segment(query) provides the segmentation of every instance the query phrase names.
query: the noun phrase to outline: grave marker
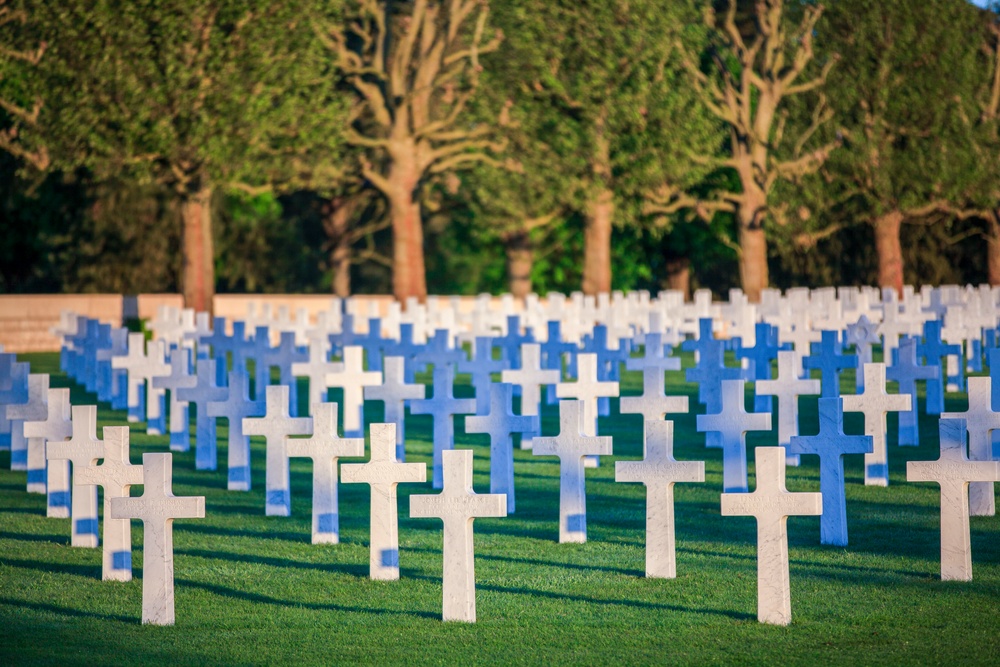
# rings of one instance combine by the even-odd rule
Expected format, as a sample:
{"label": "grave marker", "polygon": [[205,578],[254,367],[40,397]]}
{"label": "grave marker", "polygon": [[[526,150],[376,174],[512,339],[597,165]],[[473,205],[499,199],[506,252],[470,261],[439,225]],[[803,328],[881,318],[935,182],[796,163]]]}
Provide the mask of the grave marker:
{"label": "grave marker", "polygon": [[612,455],[612,438],[587,435],[584,422],[584,402],[579,400],[564,400],[559,403],[560,421],[559,436],[534,438],[533,454],[537,456],[558,456],[560,463],[560,498],[559,543],[571,542],[586,543],[586,497],[584,463],[584,456]]}
{"label": "grave marker", "polygon": [[338,461],[340,457],[364,457],[364,438],[340,438],[338,434],[338,405],[334,403],[322,403],[311,406],[313,424],[312,435],[308,438],[285,438],[284,442],[288,457],[301,457],[310,458],[313,464],[312,529],[312,544],[339,544]]}
{"label": "grave marker", "polygon": [[46,454],[49,461],[62,460],[72,463],[73,471],[71,494],[71,545],[75,547],[94,548],[98,547],[98,529],[97,486],[90,484],[81,484],[77,472],[82,468],[96,465],[98,460],[104,456],[104,444],[96,438],[97,406],[72,406],[72,432],[69,440],[58,442],[51,442],[47,445]]}
{"label": "grave marker", "polygon": [[[968,446],[968,459],[975,461],[988,461],[992,459],[992,441],[994,432],[1000,430],[1000,412],[995,412],[992,408],[992,383],[989,377],[970,377],[968,381],[968,396],[969,406],[967,412],[941,413],[941,419],[962,419],[968,430],[969,441]],[[974,481],[969,484],[969,507],[971,516],[995,516],[995,494],[993,481]]]}
{"label": "grave marker", "polygon": [[748,413],[745,409],[745,392],[743,380],[725,380],[722,384],[721,407],[717,413],[697,415],[697,431],[719,433],[718,440],[723,451],[723,486],[726,493],[746,492],[748,488],[747,477],[747,465],[745,435],[750,431],[769,431],[771,427],[771,413]]}
{"label": "grave marker", "polygon": [[916,350],[916,341],[910,337],[899,342],[896,361],[886,372],[887,378],[897,382],[899,386],[899,393],[909,395],[911,399],[911,409],[907,411],[901,411],[899,415],[898,434],[898,445],[903,446],[919,446],[919,430],[917,388],[916,381],[921,380],[929,380],[939,376],[941,367],[925,366],[917,363]]}
{"label": "grave marker", "polygon": [[173,625],[175,620],[174,611],[174,574],[172,528],[173,520],[180,518],[205,518],[205,497],[176,497],[172,491],[172,453],[144,453],[143,460],[144,491],[141,497],[118,497],[111,500],[110,515],[113,519],[127,521],[138,518],[144,525],[143,567],[142,624]]}
{"label": "grave marker", "polygon": [[791,615],[787,526],[787,517],[801,515],[821,515],[823,502],[821,493],[789,493],[785,487],[785,449],[778,447],[757,447],[755,451],[756,487],[754,493],[722,493],[721,498],[721,512],[723,516],[754,516],[757,524],[758,542],[757,564],[758,574],[758,622],[787,626],[791,621]]}
{"label": "grave marker", "polygon": [[660,334],[649,333],[645,337],[645,349],[643,358],[629,358],[626,362],[626,368],[633,371],[640,370],[643,375],[643,394],[639,396],[628,396],[620,398],[620,413],[642,414],[644,421],[663,420],[667,413],[687,413],[689,408],[687,396],[665,396],[665,371],[679,371],[681,367],[680,359],[664,355]]}
{"label": "grave marker", "polygon": [[266,388],[266,410],[257,411],[253,414],[244,414],[241,419],[242,427],[242,439],[247,445],[245,453],[246,478],[247,490],[250,484],[249,475],[250,469],[249,442],[246,436],[264,436],[266,443],[266,475],[265,482],[266,494],[265,515],[270,516],[291,516],[290,477],[287,449],[288,435],[309,435],[313,429],[313,420],[309,418],[296,418],[290,416],[288,387],[281,385],[273,385]]}
{"label": "grave marker", "polygon": [[843,456],[849,454],[867,454],[872,452],[872,437],[867,435],[846,435],[843,431],[843,417],[842,402],[840,398],[819,398],[819,431],[817,435],[793,437],[789,451],[794,454],[819,456],[820,491],[823,498],[823,511],[820,523],[821,543],[845,547],[848,542]]}
{"label": "grave marker", "polygon": [[675,526],[673,486],[677,482],[704,482],[704,461],[677,461],[673,456],[673,421],[645,420],[643,438],[643,459],[639,461],[617,461],[615,469],[615,482],[637,482],[646,486],[646,577],[676,578]]}
{"label": "grave marker", "polygon": [[226,401],[230,391],[225,387],[216,385],[217,373],[215,360],[203,359],[198,362],[195,376],[196,384],[189,388],[182,387],[177,389],[178,400],[196,405],[195,469],[200,470],[215,470],[217,466],[217,438],[216,419],[209,415],[208,405]]}
{"label": "grave marker", "polygon": [[821,371],[821,396],[825,398],[834,398],[840,396],[839,381],[840,372],[844,369],[857,367],[857,357],[853,355],[843,355],[838,331],[823,331],[818,350],[814,347],[813,354],[804,358],[803,363],[806,370],[817,369]]}
{"label": "grave marker", "polygon": [[29,442],[28,461],[28,484],[41,485],[42,492],[47,494],[47,503],[46,516],[52,518],[70,518],[70,465],[68,460],[48,460],[46,449],[49,442],[64,441],[72,436],[70,390],[66,388],[48,390],[47,407],[47,418],[43,421],[24,422],[24,433]]}
{"label": "grave marker", "polygon": [[[521,415],[527,417],[538,416],[541,402],[541,386],[547,386],[554,387],[562,378],[559,370],[543,369],[541,365],[541,346],[536,343],[523,343],[521,350],[521,368],[514,370],[502,370],[501,375],[502,382],[509,383],[519,387],[521,391],[520,410]],[[523,433],[521,441],[521,449],[531,449],[531,438],[528,433]],[[509,512],[513,512],[513,508],[509,508]],[[537,431],[530,435],[537,435]]]}
{"label": "grave marker", "polygon": [[865,433],[872,438],[872,452],[865,455],[865,484],[872,486],[889,486],[889,475],[887,457],[887,412],[892,411],[900,412],[910,410],[912,398],[906,394],[890,394],[886,392],[886,366],[881,363],[869,363],[864,366],[864,390],[862,394],[843,396],[843,411],[848,412],[860,412],[864,414]]}
{"label": "grave marker", "polygon": [[385,357],[383,361],[383,384],[364,386],[364,396],[366,400],[382,401],[384,405],[383,422],[396,424],[396,433],[397,443],[396,458],[400,461],[405,461],[405,409],[406,401],[425,398],[426,388],[421,384],[408,384],[405,380],[405,359],[401,357]]}
{"label": "grave marker", "polygon": [[370,578],[377,580],[397,580],[399,575],[398,514],[396,486],[400,483],[426,482],[426,463],[402,463],[395,459],[395,424],[372,424],[369,429],[371,452],[369,462],[358,464],[343,464],[340,469],[343,483],[367,483],[371,486],[370,513],[371,520],[370,549]]}
{"label": "grave marker", "polygon": [[[556,394],[561,399],[575,399],[581,401],[583,422],[582,426],[584,435],[597,436],[598,404],[598,399],[603,397],[619,396],[619,383],[610,381],[603,382],[598,379],[597,355],[593,353],[579,353],[577,357],[577,382],[561,382],[556,385]],[[596,456],[585,460],[585,466],[590,467],[597,467],[600,461]]]}
{"label": "grave marker", "polygon": [[442,493],[435,495],[414,495],[410,497],[410,516],[416,518],[440,518],[443,522],[443,621],[476,622],[476,612],[473,531],[473,522],[476,517],[507,517],[506,498],[504,494],[476,494],[472,485],[473,455],[472,450],[452,450],[443,453],[444,483]]}
{"label": "grave marker", "polygon": [[363,423],[364,391],[366,387],[377,386],[382,383],[382,373],[374,371],[363,371],[363,364],[364,349],[358,346],[344,346],[343,351],[343,369],[328,373],[326,379],[327,385],[333,387],[341,387],[343,391],[342,407],[343,411],[343,429],[346,437],[363,437]]}
{"label": "grave marker", "polygon": [[112,518],[111,503],[112,499],[128,497],[130,486],[143,484],[143,467],[130,464],[129,456],[129,427],[107,427],[103,428],[103,453],[100,465],[82,466],[74,471],[76,484],[102,486],[104,499],[103,554],[102,580],[130,581],[132,577],[131,564],[131,536],[129,520]]}
{"label": "grave marker", "polygon": [[154,377],[152,383],[155,388],[165,390],[170,389],[170,418],[169,422],[170,440],[170,447],[171,451],[185,452],[190,449],[189,414],[189,403],[180,399],[178,390],[195,388],[199,379],[191,371],[191,350],[184,348],[175,348],[170,353],[169,359],[170,375]]}
{"label": "grave marker", "polygon": [[433,488],[440,489],[443,482],[441,463],[441,452],[454,447],[454,427],[453,416],[459,414],[475,414],[475,399],[456,399],[453,395],[454,369],[451,364],[435,365],[433,372],[433,397],[411,401],[411,414],[428,414],[433,416]]}
{"label": "grave marker", "polygon": [[940,518],[941,538],[941,580],[972,581],[971,540],[969,521],[969,482],[1000,482],[1000,461],[971,461],[965,452],[967,426],[962,419],[941,419],[939,423],[940,435],[940,457],[934,461],[908,461],[907,466],[907,482],[936,482],[941,488],[941,514]]}
{"label": "grave marker", "polygon": [[[43,421],[47,419],[48,412],[47,403],[50,378],[48,374],[28,374],[27,379],[28,389],[26,402],[6,406],[6,415],[12,422],[11,463],[11,471],[29,471],[28,453],[31,446],[24,434],[24,423],[32,421]],[[39,478],[36,471],[34,480],[29,476],[29,492],[44,493],[44,478]],[[30,488],[32,484],[36,485],[34,491]],[[43,485],[39,490],[38,484]]]}

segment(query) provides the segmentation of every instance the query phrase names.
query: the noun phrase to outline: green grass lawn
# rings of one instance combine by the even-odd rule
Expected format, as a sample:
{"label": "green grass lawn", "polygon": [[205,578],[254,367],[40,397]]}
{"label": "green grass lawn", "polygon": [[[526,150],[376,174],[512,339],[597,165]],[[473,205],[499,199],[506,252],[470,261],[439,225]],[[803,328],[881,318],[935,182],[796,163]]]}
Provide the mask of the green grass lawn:
{"label": "green grass lawn", "polygon": [[[174,454],[174,493],[206,496],[206,519],[175,521],[176,626],[141,626],[142,526],[133,521],[133,582],[101,582],[101,550],[69,547],[70,521],[45,518],[45,496],[25,494],[25,473],[9,472],[9,453],[0,453],[0,664],[185,664],[364,663],[381,664],[722,663],[753,664],[878,663],[1000,664],[1000,518],[972,517],[974,582],[939,581],[939,495],[937,485],[905,483],[905,460],[937,458],[936,418],[921,419],[921,448],[890,447],[891,487],[863,487],[861,456],[848,457],[846,468],[850,546],[845,549],[819,545],[819,517],[792,517],[788,522],[793,621],[790,627],[770,627],[756,622],[756,530],[753,518],[720,516],[721,450],[705,448],[693,414],[677,417],[675,451],[678,459],[706,460],[706,482],[676,485],[677,579],[644,579],[644,486],[615,483],[613,460],[641,457],[641,418],[633,415],[601,418],[600,433],[614,436],[614,457],[605,457],[599,469],[587,471],[588,543],[558,545],[558,460],[516,450],[517,514],[475,522],[478,623],[471,625],[441,622],[441,521],[408,518],[408,494],[432,492],[429,484],[400,485],[400,581],[374,582],[368,579],[368,486],[340,485],[341,545],[310,545],[311,472],[308,460],[292,460],[292,518],[264,517],[264,442],[253,441],[253,492],[226,491],[224,422],[220,424],[218,472],[194,471],[194,453]],[[71,386],[73,404],[93,404],[95,399],[59,373],[56,354],[25,355],[34,372],[52,373],[52,386]],[[408,418],[408,460],[431,462],[430,417]],[[457,445],[475,449],[475,489],[489,491],[487,436],[467,435],[458,427]],[[818,491],[817,457],[805,457],[801,468],[788,468],[790,491]],[[132,430],[132,461],[139,464],[143,452],[167,450],[167,436],[147,436],[142,424]],[[802,401],[803,434],[816,432],[815,398]],[[775,432],[748,436],[753,489],[752,447],[776,443]],[[695,388],[673,373],[671,393],[687,393],[696,407]],[[100,409],[100,425],[125,424],[125,413]],[[626,373],[622,393],[640,394],[641,376]],[[549,407],[544,416],[544,433],[557,432],[557,412]],[[381,419],[381,403],[367,405],[367,422]],[[964,397],[948,396],[948,410],[965,410]],[[848,428],[860,433],[860,415],[848,415]],[[843,389],[852,392],[853,375],[844,374]],[[890,417],[890,443],[895,443],[894,417]],[[471,395],[469,386],[458,386],[456,394]]]}

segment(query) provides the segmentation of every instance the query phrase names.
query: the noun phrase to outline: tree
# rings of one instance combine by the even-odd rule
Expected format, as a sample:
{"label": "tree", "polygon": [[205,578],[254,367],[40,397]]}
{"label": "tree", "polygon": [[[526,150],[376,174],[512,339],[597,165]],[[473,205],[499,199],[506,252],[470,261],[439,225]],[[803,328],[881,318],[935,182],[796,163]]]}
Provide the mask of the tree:
{"label": "tree", "polygon": [[345,26],[321,22],[317,27],[359,97],[347,135],[349,143],[367,150],[360,160],[363,177],[386,198],[393,235],[393,292],[398,300],[427,297],[420,194],[427,180],[479,161],[491,159],[486,152],[495,146],[486,136],[490,128],[485,125],[470,127],[463,122],[466,108],[478,88],[481,54],[497,49],[503,34],[488,29],[489,6],[484,0],[415,0],[408,2],[385,0],[358,0],[352,3]]}
{"label": "tree", "polygon": [[[182,289],[187,307],[210,311],[215,287],[212,200],[215,190],[240,184],[245,188],[261,185],[265,176],[260,167],[273,152],[282,131],[304,113],[324,113],[301,104],[311,91],[328,86],[329,81],[312,73],[321,46],[300,18],[298,3],[233,0],[69,0],[57,3],[28,0],[29,12],[50,44],[42,85],[50,101],[40,122],[40,133],[59,169],[88,168],[99,177],[120,174],[169,187],[177,198],[182,230]],[[337,132],[331,132],[327,141],[336,142]]]}
{"label": "tree", "polygon": [[963,119],[974,117],[975,86],[981,80],[975,56],[979,31],[974,7],[955,0],[903,0],[891,3],[870,3],[863,0],[839,0],[831,6],[817,30],[828,58],[841,53],[841,60],[830,76],[826,89],[836,116],[837,131],[844,139],[844,148],[831,156],[818,178],[810,179],[814,199],[828,212],[813,222],[821,228],[801,235],[805,243],[828,234],[859,221],[871,225],[878,262],[878,283],[901,293],[904,282],[904,264],[900,233],[903,222],[940,221],[942,212],[958,215],[977,194],[983,179]]}
{"label": "tree", "polygon": [[[832,117],[821,90],[836,59],[830,56],[809,79],[804,79],[814,61],[814,30],[823,10],[822,5],[790,5],[783,0],[756,0],[752,14],[752,29],[746,36],[737,21],[737,0],[729,0],[720,20],[712,6],[707,7],[705,14],[711,37],[705,67],[698,53],[682,46],[686,55],[684,61],[693,86],[710,112],[726,126],[729,132],[728,156],[721,160],[712,155],[699,156],[702,163],[734,170],[739,180],[739,191],[718,191],[715,196],[702,201],[675,185],[659,190],[659,203],[666,209],[694,208],[705,218],[720,210],[733,213],[737,221],[740,273],[743,289],[750,299],[757,300],[768,283],[766,223],[769,219],[780,224],[785,220],[785,211],[771,199],[777,181],[797,179],[818,169],[839,142],[835,140],[813,146],[816,131]],[[790,97],[816,92],[819,100],[813,105],[810,124],[794,136],[786,130],[786,106]],[[796,25],[788,14],[790,9],[802,12]]]}
{"label": "tree", "polygon": [[[576,211],[584,217],[584,255],[582,263],[582,291],[591,294],[610,291],[612,286],[611,239],[613,224],[622,227],[640,224],[641,212],[629,203],[666,178],[690,186],[701,171],[687,156],[690,151],[706,150],[711,124],[687,86],[680,85],[680,63],[673,46],[693,17],[693,3],[644,0],[625,3],[518,0],[497,5],[495,20],[508,38],[495,57],[485,62],[508,68],[510,77],[497,79],[513,121],[500,130],[517,149],[510,154],[524,170],[523,176],[509,180],[512,188],[534,182],[520,193],[533,205],[523,221],[543,219],[558,207]],[[534,194],[556,186],[547,201]],[[529,145],[538,150],[519,150]]]}

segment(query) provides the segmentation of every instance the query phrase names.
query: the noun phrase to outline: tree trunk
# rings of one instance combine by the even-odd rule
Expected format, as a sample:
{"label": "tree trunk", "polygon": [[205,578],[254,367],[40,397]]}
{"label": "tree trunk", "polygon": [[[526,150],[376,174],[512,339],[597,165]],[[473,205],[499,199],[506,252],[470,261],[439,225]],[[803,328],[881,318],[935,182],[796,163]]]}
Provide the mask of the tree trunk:
{"label": "tree trunk", "polygon": [[903,291],[903,261],[900,237],[901,225],[904,217],[901,211],[892,210],[877,218],[874,222],[875,242],[878,261],[878,274],[879,286],[883,288],[892,287],[900,297]]}
{"label": "tree trunk", "polygon": [[584,260],[582,282],[583,294],[592,295],[611,292],[611,237],[614,208],[613,192],[609,188],[600,191],[590,204],[586,217],[584,237]]}
{"label": "tree trunk", "polygon": [[207,186],[202,186],[183,198],[180,204],[183,229],[183,258],[182,281],[184,304],[186,308],[191,308],[198,312],[212,312],[215,282],[214,271],[214,255],[211,216],[212,189]]}
{"label": "tree trunk", "polygon": [[388,174],[388,180],[393,189],[389,197],[390,216],[393,235],[393,289],[395,298],[402,303],[411,297],[415,297],[422,302],[426,300],[427,292],[424,259],[423,236],[420,203],[413,198],[419,181],[420,173],[413,156],[394,156]]}
{"label": "tree trunk", "polygon": [[739,228],[739,244],[741,251],[739,263],[742,288],[745,294],[751,302],[760,303],[762,291],[768,286],[767,242],[764,230],[760,225],[751,226],[741,224]]}
{"label": "tree trunk", "polygon": [[987,219],[988,230],[987,243],[987,275],[988,281],[991,286],[996,286],[1000,285],[1000,210],[996,210]]}
{"label": "tree trunk", "polygon": [[332,292],[339,297],[346,297],[350,295],[351,240],[349,232],[350,223],[358,206],[358,196],[352,197],[335,197],[327,202],[323,208],[323,226],[330,243],[330,268],[332,275]]}
{"label": "tree trunk", "polygon": [[686,300],[690,300],[690,260],[686,257],[670,257],[665,260],[666,276],[665,280],[667,289],[681,292]]}
{"label": "tree trunk", "polygon": [[505,248],[507,260],[507,269],[511,294],[517,299],[524,300],[532,290],[531,274],[533,263],[533,250],[528,232],[521,231],[511,234],[505,238]]}

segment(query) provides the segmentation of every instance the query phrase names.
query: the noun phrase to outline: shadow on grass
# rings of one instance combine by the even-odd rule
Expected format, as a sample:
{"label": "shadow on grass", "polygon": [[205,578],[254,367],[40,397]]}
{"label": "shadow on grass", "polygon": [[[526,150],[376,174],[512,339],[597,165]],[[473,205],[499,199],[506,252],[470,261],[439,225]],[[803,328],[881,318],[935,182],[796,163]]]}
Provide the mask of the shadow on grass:
{"label": "shadow on grass", "polygon": [[24,533],[16,533],[0,531],[0,539],[8,539],[16,541],[43,542],[65,545],[70,541],[67,535],[47,535]]}
{"label": "shadow on grass", "polygon": [[330,611],[408,616],[431,619],[439,619],[441,614],[427,611],[398,610],[350,606],[331,603],[314,603],[298,601],[284,600],[259,593],[238,590],[218,585],[184,579],[177,579],[176,583],[188,587],[202,590],[223,597],[240,600],[252,603],[320,611]]}
{"label": "shadow on grass", "polygon": [[625,599],[600,599],[518,587],[504,587],[485,584],[478,584],[477,589],[487,591],[553,599],[555,600],[579,602],[590,604],[612,606],[622,606],[640,609],[718,615],[739,620],[755,620],[757,615],[731,610],[700,608]]}
{"label": "shadow on grass", "polygon": [[0,605],[9,605],[21,609],[30,609],[41,612],[45,612],[80,618],[90,618],[98,620],[111,621],[117,621],[132,624],[136,623],[136,618],[119,615],[104,614],[72,608],[60,606],[48,603],[26,601],[3,597],[0,597]]}
{"label": "shadow on grass", "polygon": [[[475,556],[476,560],[504,562],[539,566],[544,567],[561,568],[585,571],[598,571],[637,577],[642,577],[646,574],[641,570],[612,567],[608,566],[558,562],[527,558],[521,558],[477,553]],[[423,547],[408,547],[405,551],[440,554],[442,550]]]}
{"label": "shadow on grass", "polygon": [[306,562],[283,558],[278,558],[249,554],[241,554],[190,549],[174,550],[178,554],[214,560],[222,560],[239,563],[252,563],[281,568],[290,568],[306,570],[314,570],[329,573],[341,573],[357,578],[367,578],[369,571],[369,563],[350,564],[338,563],[334,564],[326,563]]}
{"label": "shadow on grass", "polygon": [[88,565],[44,562],[40,561],[32,561],[16,559],[0,558],[0,566],[8,566],[23,569],[35,570],[40,572],[49,573],[58,573],[75,575],[97,580],[101,580],[102,576],[102,567],[100,564],[94,565]]}

